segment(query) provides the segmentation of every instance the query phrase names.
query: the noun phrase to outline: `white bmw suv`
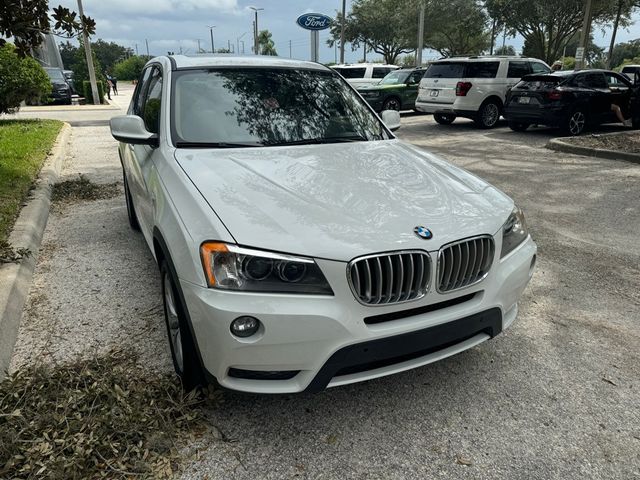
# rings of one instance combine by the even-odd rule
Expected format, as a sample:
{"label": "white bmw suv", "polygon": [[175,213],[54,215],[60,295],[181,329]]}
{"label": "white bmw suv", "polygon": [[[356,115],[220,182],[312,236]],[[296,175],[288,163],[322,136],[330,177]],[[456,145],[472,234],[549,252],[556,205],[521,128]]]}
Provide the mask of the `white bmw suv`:
{"label": "white bmw suv", "polygon": [[458,117],[472,118],[480,128],[494,128],[502,114],[506,94],[524,75],[551,72],[550,67],[541,60],[530,58],[511,56],[499,56],[493,57],[479,56],[477,57],[454,57],[435,61],[429,65],[420,83],[415,109],[420,112],[433,114],[436,122],[445,125],[451,124]]}
{"label": "white bmw suv", "polygon": [[175,368],[187,388],[209,381],[240,391],[270,393],[314,391],[400,372],[456,354],[498,335],[516,319],[519,297],[532,276],[537,249],[527,230],[522,213],[509,197],[487,183],[437,157],[395,138],[391,131],[399,126],[398,112],[382,112],[382,120],[339,75],[321,64],[269,57],[156,56],[146,65],[126,116],[111,119],[111,133],[118,140],[130,225],[142,233],[159,266],[167,331]]}

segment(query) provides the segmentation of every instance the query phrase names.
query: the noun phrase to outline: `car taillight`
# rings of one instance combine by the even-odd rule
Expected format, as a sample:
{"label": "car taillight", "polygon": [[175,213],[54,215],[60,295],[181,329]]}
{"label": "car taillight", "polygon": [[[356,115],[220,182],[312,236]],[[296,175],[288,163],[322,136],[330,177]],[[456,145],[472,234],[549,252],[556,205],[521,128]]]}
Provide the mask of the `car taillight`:
{"label": "car taillight", "polygon": [[560,100],[562,97],[562,92],[558,90],[554,90],[547,92],[547,98],[550,100]]}
{"label": "car taillight", "polygon": [[471,88],[473,83],[469,82],[458,82],[456,85],[456,96],[466,96],[468,92]]}

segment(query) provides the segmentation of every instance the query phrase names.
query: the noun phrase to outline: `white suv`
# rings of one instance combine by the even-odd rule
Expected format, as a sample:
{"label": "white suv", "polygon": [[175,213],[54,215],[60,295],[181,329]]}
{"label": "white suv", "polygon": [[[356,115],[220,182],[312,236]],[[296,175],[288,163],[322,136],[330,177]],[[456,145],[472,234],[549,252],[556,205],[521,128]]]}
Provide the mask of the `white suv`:
{"label": "white suv", "polygon": [[477,177],[395,137],[391,131],[401,126],[399,112],[386,110],[379,116],[338,74],[320,64],[266,56],[186,56],[154,57],[143,71],[127,115],[111,118],[111,132],[118,141],[130,225],[141,231],[159,266],[168,338],[176,371],[188,388],[208,380],[240,391],[270,393],[314,391],[388,375],[431,363],[473,347],[499,334],[516,319],[519,299],[534,270],[536,246],[528,233],[522,213],[508,196]]}
{"label": "white suv", "polygon": [[395,65],[381,64],[369,63],[371,64],[361,63],[359,64],[347,64],[335,65],[331,67],[334,71],[336,71],[352,85],[357,88],[357,87],[373,85],[378,83],[389,73],[395,70],[399,69],[399,67]]}
{"label": "white suv", "polygon": [[430,64],[419,86],[419,91],[415,106],[417,111],[434,114],[436,122],[446,125],[450,124],[459,116],[473,119],[481,128],[491,128],[496,125],[501,115],[507,91],[525,75],[551,72],[550,66],[538,59],[510,56],[496,56],[494,57],[459,57],[439,60]]}

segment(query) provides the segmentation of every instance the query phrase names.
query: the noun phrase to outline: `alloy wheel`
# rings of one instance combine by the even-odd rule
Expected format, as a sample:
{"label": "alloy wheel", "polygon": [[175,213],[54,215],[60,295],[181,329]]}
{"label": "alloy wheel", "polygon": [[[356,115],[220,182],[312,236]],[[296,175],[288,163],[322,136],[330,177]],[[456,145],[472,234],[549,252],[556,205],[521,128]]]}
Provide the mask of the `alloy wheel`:
{"label": "alloy wheel", "polygon": [[579,135],[583,131],[585,124],[585,116],[582,112],[578,111],[573,113],[569,120],[569,132],[573,135]]}
{"label": "alloy wheel", "polygon": [[384,110],[394,110],[399,111],[400,109],[400,104],[398,100],[394,98],[393,98],[386,101]]}
{"label": "alloy wheel", "polygon": [[500,113],[498,106],[494,103],[488,103],[484,108],[482,114],[482,121],[485,126],[490,127],[496,124],[499,118]]}
{"label": "alloy wheel", "polygon": [[184,370],[184,359],[182,345],[182,341],[180,329],[180,324],[170,278],[168,273],[164,273],[164,289],[165,313],[169,330],[169,336],[176,364],[182,373]]}

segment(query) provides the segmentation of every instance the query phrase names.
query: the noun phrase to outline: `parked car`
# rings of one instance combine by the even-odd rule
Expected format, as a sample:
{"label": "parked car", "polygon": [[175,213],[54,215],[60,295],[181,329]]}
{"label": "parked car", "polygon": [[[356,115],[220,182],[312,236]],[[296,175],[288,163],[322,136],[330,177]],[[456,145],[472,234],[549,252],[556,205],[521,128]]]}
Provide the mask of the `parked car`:
{"label": "parked car", "polygon": [[551,71],[550,67],[542,61],[537,59],[512,56],[498,56],[494,57],[475,56],[471,57],[454,57],[433,62],[428,68],[420,84],[418,96],[415,106],[417,111],[434,114],[435,121],[444,125],[450,124],[458,117],[472,118],[478,127],[491,128],[497,124],[502,113],[507,91],[524,76],[531,73],[546,73]]}
{"label": "parked car", "polygon": [[611,108],[612,103],[618,105],[627,119],[632,116],[635,129],[640,126],[640,111],[638,87],[631,83],[626,76],[608,70],[582,70],[569,72],[556,72],[549,74],[528,75],[511,90],[507,97],[505,115],[511,128],[516,131],[524,131],[532,124],[546,125],[560,128],[568,135],[579,135],[588,127],[604,123],[619,122]]}
{"label": "parked car", "polygon": [[72,70],[63,70],[63,73],[67,82],[70,87],[72,94],[76,94],[78,93],[75,87],[74,76],[74,74]]}
{"label": "parked car", "polygon": [[123,167],[125,196],[130,226],[140,229],[159,266],[167,330],[176,372],[188,388],[207,379],[230,389],[262,393],[314,391],[388,375],[421,366],[455,354],[496,336],[515,320],[519,297],[531,278],[536,258],[536,245],[529,235],[522,212],[504,193],[471,174],[397,138],[391,132],[401,125],[398,111],[383,111],[379,118],[341,76],[321,64],[271,57],[176,56],[153,58],[144,69],[126,115],[110,119]]}
{"label": "parked car", "polygon": [[345,64],[335,65],[330,68],[339,73],[352,85],[357,88],[364,86],[376,84],[389,73],[395,70],[399,69],[399,67],[395,65],[380,64],[372,63],[361,63],[357,64]]}
{"label": "parked car", "polygon": [[50,101],[54,103],[57,102],[67,104],[71,104],[71,98],[72,96],[71,89],[63,73],[61,68],[45,67],[44,69],[50,78],[52,89],[49,97]]}
{"label": "parked car", "polygon": [[413,68],[409,69],[398,69],[386,75],[379,83],[369,86],[358,87],[358,91],[367,102],[378,112],[385,110],[401,110],[414,109],[417,96],[419,83],[425,71],[425,68]]}
{"label": "parked car", "polygon": [[634,77],[636,73],[640,74],[640,65],[626,65],[622,68],[621,73],[625,75],[632,81],[634,81]]}

